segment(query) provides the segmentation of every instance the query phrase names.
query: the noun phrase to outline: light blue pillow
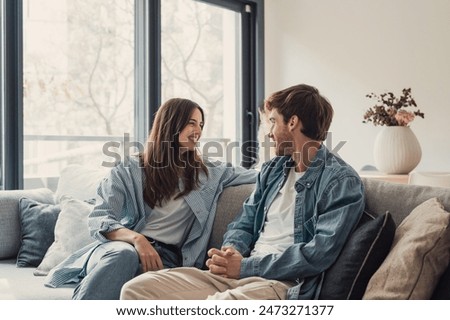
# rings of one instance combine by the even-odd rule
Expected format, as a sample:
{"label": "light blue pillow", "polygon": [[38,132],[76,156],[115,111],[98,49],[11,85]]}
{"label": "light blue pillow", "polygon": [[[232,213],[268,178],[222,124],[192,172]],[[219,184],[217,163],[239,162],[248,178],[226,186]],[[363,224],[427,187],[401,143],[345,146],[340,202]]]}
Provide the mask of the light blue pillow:
{"label": "light blue pillow", "polygon": [[61,210],[59,205],[41,203],[31,199],[23,197],[19,201],[19,215],[21,227],[21,245],[17,256],[16,267],[37,267],[41,262],[48,249],[54,241],[54,232],[56,221]]}

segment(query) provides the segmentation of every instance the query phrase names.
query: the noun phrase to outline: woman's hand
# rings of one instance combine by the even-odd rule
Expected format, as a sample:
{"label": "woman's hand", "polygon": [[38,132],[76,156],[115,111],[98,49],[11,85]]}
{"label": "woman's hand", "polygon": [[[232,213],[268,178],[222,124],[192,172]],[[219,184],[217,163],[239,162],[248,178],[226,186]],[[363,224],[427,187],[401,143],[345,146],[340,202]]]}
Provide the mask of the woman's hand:
{"label": "woman's hand", "polygon": [[112,240],[117,240],[126,242],[132,244],[137,252],[139,257],[143,272],[151,271],[155,271],[163,269],[163,264],[161,259],[158,253],[144,235],[141,234],[126,228],[121,228],[108,233],[105,235],[107,239]]}
{"label": "woman's hand", "polygon": [[135,248],[138,253],[143,271],[144,272],[151,271],[155,271],[163,269],[163,264],[161,259],[158,253],[147,239],[143,235],[139,235],[136,239],[134,243]]}

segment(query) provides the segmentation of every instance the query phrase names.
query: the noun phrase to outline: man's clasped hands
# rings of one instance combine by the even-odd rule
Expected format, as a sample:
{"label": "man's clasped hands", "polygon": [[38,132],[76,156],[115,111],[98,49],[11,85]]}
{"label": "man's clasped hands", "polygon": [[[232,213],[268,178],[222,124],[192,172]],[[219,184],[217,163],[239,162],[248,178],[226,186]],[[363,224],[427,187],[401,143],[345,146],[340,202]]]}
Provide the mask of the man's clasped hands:
{"label": "man's clasped hands", "polygon": [[226,278],[239,279],[240,277],[241,261],[243,257],[239,251],[234,248],[230,246],[225,246],[220,249],[212,248],[208,251],[208,255],[209,259],[206,261],[206,265],[211,273],[222,276]]}

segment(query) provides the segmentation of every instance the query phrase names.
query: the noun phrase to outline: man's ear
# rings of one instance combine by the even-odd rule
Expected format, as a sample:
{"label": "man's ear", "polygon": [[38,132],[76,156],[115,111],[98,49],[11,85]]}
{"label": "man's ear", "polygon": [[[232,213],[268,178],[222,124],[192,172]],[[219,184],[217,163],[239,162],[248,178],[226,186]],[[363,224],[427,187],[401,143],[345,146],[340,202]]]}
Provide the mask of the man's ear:
{"label": "man's ear", "polygon": [[299,126],[300,122],[300,121],[297,115],[292,115],[288,122],[288,127],[290,131],[293,131]]}

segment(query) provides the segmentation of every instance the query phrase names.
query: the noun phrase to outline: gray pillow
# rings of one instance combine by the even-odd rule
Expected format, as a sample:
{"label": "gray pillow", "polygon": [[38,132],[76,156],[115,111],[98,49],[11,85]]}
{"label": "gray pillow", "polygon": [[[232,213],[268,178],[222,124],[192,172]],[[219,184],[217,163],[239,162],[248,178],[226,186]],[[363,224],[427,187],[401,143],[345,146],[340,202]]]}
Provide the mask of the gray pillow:
{"label": "gray pillow", "polygon": [[60,205],[44,204],[28,198],[21,198],[19,201],[19,215],[21,226],[21,245],[18,253],[16,265],[19,267],[37,267],[41,262],[48,249],[54,240],[54,230],[57,219],[60,212]]}
{"label": "gray pillow", "polygon": [[435,290],[432,297],[433,300],[450,300],[450,265],[449,265],[444,273],[441,277]]}
{"label": "gray pillow", "polygon": [[373,216],[365,211],[355,230],[350,236],[336,261],[325,273],[324,279],[319,298],[323,300],[362,299],[367,285],[370,279],[384,260],[390,250],[395,233],[396,225],[389,212],[383,215],[377,216]]}
{"label": "gray pillow", "polygon": [[44,188],[28,190],[14,190],[0,191],[0,259],[16,258],[20,247],[21,238],[20,234],[19,203],[20,198],[25,197],[44,203],[50,203],[54,204],[53,193],[50,189]]}

